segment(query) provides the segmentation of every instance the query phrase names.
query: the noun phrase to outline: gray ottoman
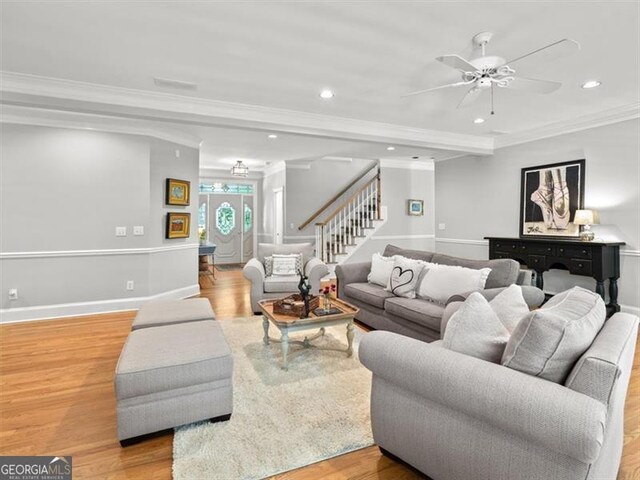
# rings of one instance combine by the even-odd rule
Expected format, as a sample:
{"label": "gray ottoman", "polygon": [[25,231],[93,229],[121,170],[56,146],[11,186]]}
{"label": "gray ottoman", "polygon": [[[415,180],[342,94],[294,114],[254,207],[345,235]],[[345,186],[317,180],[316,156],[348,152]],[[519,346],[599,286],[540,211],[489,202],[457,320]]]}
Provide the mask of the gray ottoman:
{"label": "gray ottoman", "polygon": [[209,300],[205,298],[194,298],[192,299],[177,300],[155,301],[149,302],[142,305],[137,314],[132,325],[132,330],[143,328],[175,324],[194,321],[209,320],[216,319]]}
{"label": "gray ottoman", "polygon": [[209,320],[135,330],[131,332],[120,355],[115,374],[115,390],[117,402],[117,422],[118,438],[123,446],[139,441],[141,436],[202,420],[210,419],[214,421],[228,420],[232,412],[232,379],[233,361],[231,352],[218,322]]}

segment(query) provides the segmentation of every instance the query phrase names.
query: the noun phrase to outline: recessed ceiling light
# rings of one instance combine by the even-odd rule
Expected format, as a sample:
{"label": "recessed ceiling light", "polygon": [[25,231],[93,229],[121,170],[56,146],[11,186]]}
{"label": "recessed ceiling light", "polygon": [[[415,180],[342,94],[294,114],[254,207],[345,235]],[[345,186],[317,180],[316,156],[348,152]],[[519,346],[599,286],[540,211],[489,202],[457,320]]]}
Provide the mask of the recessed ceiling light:
{"label": "recessed ceiling light", "polygon": [[279,137],[275,134],[269,134],[268,137],[270,139],[275,139]]}
{"label": "recessed ceiling light", "polygon": [[589,89],[597,87],[601,85],[601,82],[596,80],[589,80],[582,84],[582,88],[585,89]]}
{"label": "recessed ceiling light", "polygon": [[327,89],[320,91],[320,97],[324,99],[330,99],[334,97],[334,95],[333,91]]}
{"label": "recessed ceiling light", "polygon": [[395,149],[395,147],[391,146],[387,147],[387,150],[390,151],[394,151]]}
{"label": "recessed ceiling light", "polygon": [[484,123],[486,121],[482,118],[477,118],[473,120],[473,123],[478,124]]}

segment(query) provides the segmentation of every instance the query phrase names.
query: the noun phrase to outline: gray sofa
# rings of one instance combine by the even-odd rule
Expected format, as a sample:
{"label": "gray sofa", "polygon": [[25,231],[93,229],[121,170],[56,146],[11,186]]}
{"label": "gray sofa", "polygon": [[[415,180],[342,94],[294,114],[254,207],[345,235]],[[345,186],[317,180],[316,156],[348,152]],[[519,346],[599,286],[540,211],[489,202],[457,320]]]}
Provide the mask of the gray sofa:
{"label": "gray sofa", "polygon": [[624,405],[632,367],[638,329],[638,317],[619,312],[607,321],[590,347],[577,362],[564,385],[559,384],[443,348],[439,343],[430,344],[389,332],[372,332],[365,335],[358,350],[361,361],[373,374],[371,401],[371,416],[374,439],[383,451],[408,463],[435,480],[615,480],[619,468],[623,444]]}
{"label": "gray sofa", "polygon": [[[395,296],[380,286],[368,283],[367,278],[371,268],[371,262],[337,265],[336,270],[338,285],[338,297],[361,308],[357,320],[377,330],[386,330],[429,342],[440,339],[441,323],[445,306],[419,299],[409,299]],[[404,249],[391,245],[386,245],[383,256],[401,255],[408,258],[448,265],[455,265],[478,269],[488,267],[492,269],[486,282],[486,289],[480,292],[489,300],[508,286],[517,282],[521,275],[518,262],[510,259],[486,260],[471,260],[430,252]],[[536,308],[544,302],[544,293],[538,288],[528,285],[522,285],[525,300],[530,308]],[[464,299],[469,292],[457,295],[451,301]]]}
{"label": "gray sofa", "polygon": [[260,313],[258,302],[263,299],[280,298],[298,292],[299,275],[285,276],[266,276],[264,264],[264,258],[274,254],[284,254],[303,253],[304,273],[308,278],[311,286],[311,292],[315,294],[319,291],[321,279],[329,273],[328,267],[319,259],[314,257],[314,246],[310,243],[281,244],[259,243],[257,258],[252,258],[244,267],[242,275],[251,282],[250,300],[253,312]]}

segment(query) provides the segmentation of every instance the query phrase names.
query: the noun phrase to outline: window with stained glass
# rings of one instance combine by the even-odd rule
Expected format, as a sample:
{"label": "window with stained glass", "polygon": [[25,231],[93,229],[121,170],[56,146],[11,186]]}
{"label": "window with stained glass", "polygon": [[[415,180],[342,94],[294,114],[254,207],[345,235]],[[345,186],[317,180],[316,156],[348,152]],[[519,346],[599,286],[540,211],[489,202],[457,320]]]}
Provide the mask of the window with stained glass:
{"label": "window with stained glass", "polygon": [[199,191],[202,193],[218,193],[241,194],[253,194],[254,190],[253,185],[247,184],[231,184],[225,183],[218,182],[211,184],[199,184]]}
{"label": "window with stained glass", "polygon": [[252,211],[251,207],[247,204],[244,204],[244,231],[247,232],[251,230],[252,226]]}
{"label": "window with stained glass", "polygon": [[235,226],[235,209],[227,202],[223,202],[216,210],[216,227],[222,235],[229,235]]}

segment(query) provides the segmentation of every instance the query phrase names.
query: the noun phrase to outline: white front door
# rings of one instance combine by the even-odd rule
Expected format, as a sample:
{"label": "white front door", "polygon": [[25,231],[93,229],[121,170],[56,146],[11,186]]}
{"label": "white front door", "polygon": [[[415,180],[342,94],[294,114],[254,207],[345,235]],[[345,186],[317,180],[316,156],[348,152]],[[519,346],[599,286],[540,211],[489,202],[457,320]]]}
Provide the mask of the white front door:
{"label": "white front door", "polygon": [[230,264],[242,262],[242,238],[243,220],[242,199],[241,195],[219,194],[210,195],[209,202],[210,209],[208,226],[209,230],[209,238],[216,244],[215,259],[216,264]]}
{"label": "white front door", "polygon": [[283,244],[284,228],[284,200],[283,189],[279,188],[274,190],[274,244]]}

